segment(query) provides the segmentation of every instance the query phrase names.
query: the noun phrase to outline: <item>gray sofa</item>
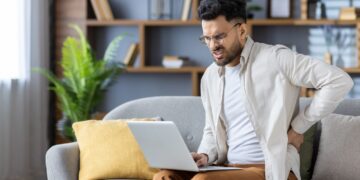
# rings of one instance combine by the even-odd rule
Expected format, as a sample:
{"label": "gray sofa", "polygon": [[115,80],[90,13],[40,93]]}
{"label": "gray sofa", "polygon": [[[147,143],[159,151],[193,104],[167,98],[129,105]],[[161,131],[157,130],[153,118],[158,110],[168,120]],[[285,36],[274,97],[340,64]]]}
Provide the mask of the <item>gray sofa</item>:
{"label": "gray sofa", "polygon": [[[178,127],[190,151],[196,151],[201,140],[204,123],[204,110],[202,106],[201,99],[198,97],[186,96],[165,96],[161,97],[152,97],[135,100],[122,104],[107,114],[104,118],[104,120],[118,119],[121,118],[161,117],[166,121],[173,121]],[[79,149],[77,143],[71,143],[67,144],[64,144],[52,146],[46,153],[46,161],[47,175],[49,180],[73,180],[77,179],[79,170]],[[360,115],[360,100],[348,99],[342,102],[334,113],[349,115]],[[312,159],[312,170],[315,165],[315,170],[320,168],[317,167],[316,158],[319,153],[318,150],[322,123],[317,123],[316,128],[314,147],[314,155]],[[325,173],[318,173],[314,179],[336,179],[342,177],[340,172],[338,172],[339,176]],[[300,108],[301,108],[310,103],[311,99],[300,99]],[[360,153],[359,149],[349,150],[357,155]],[[356,157],[356,161],[357,163],[359,158]],[[350,175],[345,177],[351,177],[355,177]],[[336,168],[336,164],[332,167]]]}

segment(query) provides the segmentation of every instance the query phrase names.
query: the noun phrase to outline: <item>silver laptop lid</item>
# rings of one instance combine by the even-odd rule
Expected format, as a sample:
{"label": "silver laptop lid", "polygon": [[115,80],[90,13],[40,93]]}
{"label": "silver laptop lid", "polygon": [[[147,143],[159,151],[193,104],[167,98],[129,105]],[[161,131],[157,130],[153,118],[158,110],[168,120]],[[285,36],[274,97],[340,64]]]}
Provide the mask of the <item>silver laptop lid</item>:
{"label": "silver laptop lid", "polygon": [[181,135],[176,126],[173,122],[169,121],[160,121],[158,122],[128,122],[128,125],[143,152],[146,159],[151,167],[163,169],[170,169],[192,171],[196,172],[200,170],[199,169],[193,159]]}

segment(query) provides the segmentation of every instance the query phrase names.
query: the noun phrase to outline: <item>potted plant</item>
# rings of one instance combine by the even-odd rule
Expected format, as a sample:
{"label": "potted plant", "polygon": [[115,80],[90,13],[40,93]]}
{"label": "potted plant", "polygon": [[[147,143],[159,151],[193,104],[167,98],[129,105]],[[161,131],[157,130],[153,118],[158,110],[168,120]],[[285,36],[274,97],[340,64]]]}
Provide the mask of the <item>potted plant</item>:
{"label": "potted plant", "polygon": [[61,131],[62,135],[74,142],[75,138],[71,125],[76,122],[90,119],[93,113],[95,108],[103,97],[104,92],[117,75],[119,75],[124,69],[124,64],[119,62],[115,62],[116,52],[119,46],[119,42],[123,39],[123,35],[114,38],[108,46],[102,59],[97,60],[95,55],[83,33],[79,27],[75,25],[69,25],[77,32],[79,39],[72,37],[67,37],[63,44],[62,51],[62,58],[59,64],[61,66],[63,75],[62,77],[58,77],[50,71],[42,69],[35,69],[40,73],[46,77],[51,83],[50,89],[55,92],[58,99],[58,103],[59,107],[63,113],[63,117],[61,121],[59,121],[58,127]]}
{"label": "potted plant", "polygon": [[262,9],[262,7],[258,5],[249,3],[250,1],[251,3],[251,0],[247,0],[247,9],[246,7],[247,17],[249,19],[253,19],[254,17],[254,12],[261,11]]}

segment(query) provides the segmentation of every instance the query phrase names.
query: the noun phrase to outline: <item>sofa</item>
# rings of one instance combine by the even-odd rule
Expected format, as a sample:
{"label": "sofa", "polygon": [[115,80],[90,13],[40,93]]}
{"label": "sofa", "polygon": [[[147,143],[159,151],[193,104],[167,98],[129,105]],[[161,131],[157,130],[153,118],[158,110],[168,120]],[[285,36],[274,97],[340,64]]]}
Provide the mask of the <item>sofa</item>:
{"label": "sofa", "polygon": [[[123,104],[115,108],[106,115],[103,120],[121,119],[139,117],[160,117],[166,121],[173,121],[179,129],[190,151],[196,151],[200,143],[202,136],[202,130],[204,126],[204,111],[200,97],[186,96],[161,96],[157,97],[151,97],[134,100]],[[310,176],[305,178],[309,180],[314,171],[313,179],[351,179],[355,177],[359,178],[359,168],[357,168],[359,160],[358,154],[360,153],[359,142],[353,138],[351,139],[356,141],[348,147],[345,155],[340,152],[330,152],[330,155],[325,151],[328,149],[342,151],[342,146],[352,138],[346,138],[348,135],[355,135],[359,134],[353,124],[348,128],[353,130],[349,132],[344,128],[338,129],[345,139],[336,139],[336,142],[332,142],[333,137],[325,137],[332,136],[328,132],[326,136],[321,136],[323,124],[319,122],[312,127],[315,129],[314,133],[311,137],[311,161]],[[73,180],[78,179],[79,167],[79,149],[78,145],[75,141],[74,143],[61,144],[52,146],[46,153],[46,160],[47,176],[49,180]],[[334,113],[346,115],[352,115],[356,116],[360,115],[360,99],[346,99],[338,106]],[[311,99],[305,98],[299,99],[299,107],[302,108],[311,102]],[[332,153],[339,153],[340,157],[328,158]],[[340,171],[341,167],[336,164],[346,166],[355,166]],[[317,162],[317,157],[321,157],[323,162]],[[327,160],[335,161],[335,164],[328,165],[333,162],[327,162]],[[332,147],[341,146],[337,148],[326,148],[330,145]],[[331,127],[337,127],[340,125],[332,124]],[[328,144],[321,144],[321,140],[327,143]],[[348,162],[350,157],[353,162]],[[341,162],[344,158],[346,162]],[[326,154],[323,158],[322,153]],[[353,119],[350,123],[354,123]],[[323,145],[325,149],[321,149]]]}

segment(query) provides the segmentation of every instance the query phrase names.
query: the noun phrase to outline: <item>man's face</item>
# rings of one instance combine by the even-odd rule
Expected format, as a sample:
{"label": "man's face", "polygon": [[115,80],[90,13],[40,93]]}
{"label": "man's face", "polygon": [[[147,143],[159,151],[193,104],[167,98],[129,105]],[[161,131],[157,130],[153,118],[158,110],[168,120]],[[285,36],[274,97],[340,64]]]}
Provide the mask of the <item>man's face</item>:
{"label": "man's face", "polygon": [[238,29],[241,24],[231,23],[227,21],[224,16],[220,16],[215,19],[207,21],[203,20],[202,23],[203,34],[202,38],[208,47],[213,57],[216,64],[220,66],[231,65],[236,65],[240,58],[242,50],[241,44],[238,35]]}

